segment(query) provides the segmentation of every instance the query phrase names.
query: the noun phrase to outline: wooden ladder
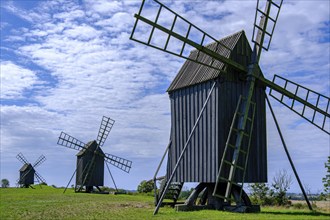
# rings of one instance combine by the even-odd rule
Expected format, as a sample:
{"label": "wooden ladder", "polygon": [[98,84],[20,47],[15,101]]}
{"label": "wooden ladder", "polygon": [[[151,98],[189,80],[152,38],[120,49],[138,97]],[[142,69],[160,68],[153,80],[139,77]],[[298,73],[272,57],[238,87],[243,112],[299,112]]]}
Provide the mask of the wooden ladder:
{"label": "wooden ladder", "polygon": [[[251,107],[247,119],[247,123],[244,131],[237,129],[238,125],[238,120],[242,114],[240,110],[244,104],[246,98],[240,96],[234,115],[230,129],[228,137],[224,151],[221,162],[213,195],[221,198],[225,200],[225,202],[232,202],[231,193],[232,185],[238,185],[241,189],[240,194],[240,198],[241,198],[244,181],[248,159],[251,141],[251,137],[253,129],[253,125],[255,113],[255,103],[251,101]],[[235,179],[235,174],[237,169],[243,172],[241,185]],[[225,196],[221,191],[220,186],[220,182],[224,182],[227,184],[226,189]],[[242,136],[242,140],[239,144],[235,144],[238,136]],[[242,201],[235,201],[236,203],[240,203]],[[227,159],[231,157],[231,161]]]}

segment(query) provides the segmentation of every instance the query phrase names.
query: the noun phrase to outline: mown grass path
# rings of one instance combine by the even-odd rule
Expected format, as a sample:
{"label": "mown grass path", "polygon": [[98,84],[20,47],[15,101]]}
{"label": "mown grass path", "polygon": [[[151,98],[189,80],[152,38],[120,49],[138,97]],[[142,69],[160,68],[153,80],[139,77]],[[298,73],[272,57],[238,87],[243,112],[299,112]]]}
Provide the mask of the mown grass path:
{"label": "mown grass path", "polygon": [[152,215],[154,209],[153,198],[149,196],[137,195],[109,195],[91,194],[75,193],[70,189],[63,195],[63,189],[56,189],[51,187],[43,186],[43,188],[29,189],[12,188],[0,189],[0,220],[11,219],[116,219],[120,220],[141,219],[222,219],[263,220],[280,219],[330,219],[330,212],[321,211],[311,212],[305,209],[301,210],[270,208],[262,208],[262,212],[257,214],[249,213],[242,214],[208,210],[191,212],[177,212],[173,209],[169,207],[161,208],[159,214],[155,216]]}

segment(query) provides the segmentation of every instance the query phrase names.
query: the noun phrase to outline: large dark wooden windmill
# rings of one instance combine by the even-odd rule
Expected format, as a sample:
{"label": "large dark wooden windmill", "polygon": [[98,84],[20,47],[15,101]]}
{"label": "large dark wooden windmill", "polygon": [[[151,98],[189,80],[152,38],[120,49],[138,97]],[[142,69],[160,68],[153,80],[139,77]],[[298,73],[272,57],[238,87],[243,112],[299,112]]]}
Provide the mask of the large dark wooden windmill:
{"label": "large dark wooden windmill", "polygon": [[[289,154],[285,143],[266,93],[266,87],[270,89],[271,96],[326,133],[330,135],[329,126],[329,98],[309,89],[279,76],[275,75],[272,81],[265,78],[259,66],[259,60],[263,49],[267,51],[270,45],[275,27],[282,4],[282,0],[266,0],[257,2],[252,40],[253,44],[251,48],[243,30],[219,40],[218,40],[203,31],[158,1],[154,0],[148,5],[144,0],[137,15],[135,13],[136,21],[130,38],[135,41],[180,57],[187,59],[168,89],[171,105],[171,126],[170,141],[155,175],[154,179],[158,180],[157,174],[164,159],[167,155],[167,171],[158,194],[156,193],[156,208],[155,215],[170,193],[175,203],[184,182],[198,182],[199,184],[183,206],[177,206],[178,209],[187,210],[205,208],[233,210],[241,212],[259,209],[253,206],[243,188],[244,183],[267,182],[266,102],[269,107],[290,163],[310,209],[311,207]],[[200,206],[196,206],[197,197],[201,194]]]}
{"label": "large dark wooden windmill", "polygon": [[[76,181],[75,192],[94,192],[94,186],[101,192],[100,186],[104,186],[104,164],[107,166],[109,173],[116,188],[117,189],[114,179],[109,168],[108,163],[124,171],[125,172],[129,173],[131,166],[132,162],[123,158],[106,153],[103,152],[101,148],[106,140],[115,122],[114,120],[108,117],[103,116],[99,130],[98,135],[96,140],[91,141],[86,144],[71,136],[61,131],[57,144],[70,148],[77,150],[79,150],[77,157],[76,169],[69,182],[66,188],[68,187],[74,175],[76,174]],[[107,163],[103,163],[106,161]]]}
{"label": "large dark wooden windmill", "polygon": [[23,163],[23,166],[20,168],[19,173],[19,179],[17,180],[17,184],[21,187],[27,188],[29,187],[34,188],[30,185],[32,185],[35,183],[35,179],[33,178],[36,178],[36,182],[40,183],[44,183],[46,182],[44,178],[35,170],[36,168],[37,167],[43,163],[46,159],[44,155],[41,155],[36,161],[33,165],[26,160],[22,153],[19,153],[16,157],[19,161]]}

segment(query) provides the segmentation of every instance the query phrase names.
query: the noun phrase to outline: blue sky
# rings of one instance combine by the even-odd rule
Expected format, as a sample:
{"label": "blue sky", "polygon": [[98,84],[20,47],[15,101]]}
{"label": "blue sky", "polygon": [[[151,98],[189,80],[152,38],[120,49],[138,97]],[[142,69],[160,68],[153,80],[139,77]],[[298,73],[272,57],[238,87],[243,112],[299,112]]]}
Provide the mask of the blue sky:
{"label": "blue sky", "polygon": [[[75,168],[75,150],[65,148],[56,144],[60,132],[64,131],[84,142],[95,139],[103,115],[113,118],[116,122],[103,148],[105,152],[132,160],[133,164],[130,175],[110,166],[119,188],[135,189],[142,180],[152,178],[163,153],[168,143],[170,128],[170,113],[169,100],[166,90],[183,63],[184,60],[128,40],[134,23],[134,13],[138,12],[141,1],[80,0],[82,1],[54,0],[49,1],[1,0],[1,8],[1,178],[7,178],[14,186],[21,164],[15,157],[19,152],[23,153],[30,162],[34,162],[42,153],[48,160],[36,170],[51,184],[65,187]],[[266,77],[271,80],[274,74],[280,75],[329,97],[330,90],[329,56],[329,0],[292,0],[284,2],[270,50],[262,53],[261,66]],[[288,109],[270,98],[293,160],[303,183],[314,192],[322,190],[322,178],[325,174],[324,162],[329,154],[329,136],[314,126],[306,122]],[[162,2],[214,37],[221,38],[244,29],[247,36],[251,40],[256,1],[252,0],[240,1],[172,1],[166,0]],[[269,182],[277,171],[285,169],[292,173],[272,119],[269,114],[267,123]],[[112,186],[109,175],[105,172],[105,185]],[[300,192],[295,180],[290,190],[294,192]]]}

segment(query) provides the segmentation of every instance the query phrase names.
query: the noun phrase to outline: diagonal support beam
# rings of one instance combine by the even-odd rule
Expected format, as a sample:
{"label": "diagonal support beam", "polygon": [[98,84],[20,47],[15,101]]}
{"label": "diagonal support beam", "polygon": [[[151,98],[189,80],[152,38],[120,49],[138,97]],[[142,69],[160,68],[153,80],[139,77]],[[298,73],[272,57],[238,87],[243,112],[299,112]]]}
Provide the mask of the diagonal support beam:
{"label": "diagonal support beam", "polygon": [[105,163],[107,167],[109,173],[113,183],[114,183],[114,184],[116,191],[117,192],[118,192],[118,188],[117,187],[114,179],[111,172],[109,167],[107,163]]}
{"label": "diagonal support beam", "polygon": [[313,210],[311,205],[309,201],[303,186],[301,182],[299,177],[292,160],[288,150],[282,134],[278,123],[277,121],[274,113],[269,100],[266,94],[266,97],[267,103],[271,112],[277,129],[283,145],[284,149],[289,161],[295,176],[297,180],[301,190],[303,194],[307,204],[310,210]]}
{"label": "diagonal support beam", "polygon": [[170,140],[163,155],[161,160],[157,168],[153,178],[154,184],[154,189],[155,203],[157,206],[158,200],[157,187],[156,183],[157,179],[157,175],[165,158],[166,154],[167,156],[168,151],[171,146],[172,142],[171,138]]}

